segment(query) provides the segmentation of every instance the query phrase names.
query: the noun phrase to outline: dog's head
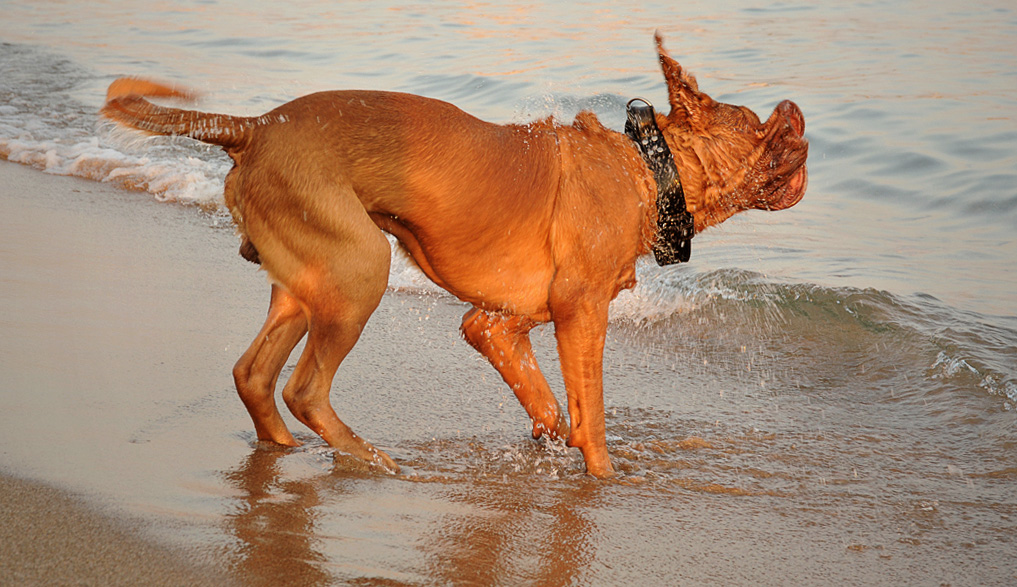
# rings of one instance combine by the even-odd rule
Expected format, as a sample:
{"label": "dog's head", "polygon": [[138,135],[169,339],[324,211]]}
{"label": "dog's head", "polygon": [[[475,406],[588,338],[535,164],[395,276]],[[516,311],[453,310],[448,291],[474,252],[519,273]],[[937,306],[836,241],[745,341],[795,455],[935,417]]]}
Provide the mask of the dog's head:
{"label": "dog's head", "polygon": [[804,137],[804,117],[797,105],[788,100],[781,102],[766,122],[761,122],[756,114],[748,108],[718,102],[699,90],[695,78],[678,64],[663,47],[663,40],[658,32],[656,39],[659,57],[667,85],[671,110],[666,117],[658,114],[658,124],[674,155],[683,185],[688,210],[694,215],[697,232],[719,223],[741,211],[750,209],[783,210],[798,203],[806,191],[808,142]]}

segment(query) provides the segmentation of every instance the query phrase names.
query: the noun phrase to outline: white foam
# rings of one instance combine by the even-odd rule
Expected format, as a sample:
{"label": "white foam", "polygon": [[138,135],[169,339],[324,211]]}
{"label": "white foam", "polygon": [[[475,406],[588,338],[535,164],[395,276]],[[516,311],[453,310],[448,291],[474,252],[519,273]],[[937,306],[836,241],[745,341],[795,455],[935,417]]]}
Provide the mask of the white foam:
{"label": "white foam", "polygon": [[98,181],[115,183],[124,187],[150,192],[157,200],[217,206],[222,200],[222,185],[230,164],[227,158],[206,153],[196,156],[194,148],[163,142],[149,153],[134,153],[129,144],[116,144],[113,133],[97,136],[82,136],[80,129],[56,127],[31,116],[18,116],[15,109],[5,108],[0,117],[0,155],[13,162],[29,165],[51,174],[73,176]]}
{"label": "white foam", "polygon": [[637,285],[632,289],[621,292],[610,306],[610,321],[643,324],[656,322],[673,315],[687,312],[696,307],[695,302],[674,286],[663,272],[654,269],[651,262],[643,259],[637,263]]}

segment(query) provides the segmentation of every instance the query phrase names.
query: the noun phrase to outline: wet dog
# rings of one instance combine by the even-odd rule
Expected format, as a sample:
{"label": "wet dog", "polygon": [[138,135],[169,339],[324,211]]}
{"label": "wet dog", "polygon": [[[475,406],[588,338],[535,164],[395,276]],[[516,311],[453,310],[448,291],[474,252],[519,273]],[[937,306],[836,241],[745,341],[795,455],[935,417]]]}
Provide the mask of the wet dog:
{"label": "wet dog", "polygon": [[[390,247],[384,233],[392,234],[433,282],[472,306],[461,322],[464,338],[493,364],[529,414],[534,437],[546,434],[581,449],[589,474],[605,478],[613,473],[605,441],[602,364],[609,305],[621,290],[635,286],[635,260],[653,249],[658,233],[658,180],[636,141],[602,126],[591,112],[581,112],[570,125],[548,119],[518,126],[486,123],[445,102],[407,94],[370,91],[325,91],[293,100],[260,117],[239,117],[163,107],[145,97],[188,97],[186,92],[144,80],[122,79],[111,84],[102,116],[151,134],[185,136],[223,147],[235,164],[226,179],[224,197],[241,237],[241,255],[263,267],[273,284],[268,317],[260,333],[233,369],[237,390],[251,416],[259,439],[297,446],[273,399],[277,380],[293,348],[306,335],[307,343],[281,396],[294,416],[337,449],[395,472],[399,467],[390,457],[361,438],[341,421],[328,401],[333,377],[383,296],[389,275]],[[699,90],[696,80],[667,53],[658,34],[657,49],[669,95],[670,112],[651,119],[668,146],[684,190],[684,207],[699,232],[747,209],[780,210],[795,205],[805,193],[807,178],[803,115],[794,103],[784,100],[764,123],[750,109],[717,102]],[[567,419],[534,359],[528,333],[536,324],[553,322],[567,398]]]}

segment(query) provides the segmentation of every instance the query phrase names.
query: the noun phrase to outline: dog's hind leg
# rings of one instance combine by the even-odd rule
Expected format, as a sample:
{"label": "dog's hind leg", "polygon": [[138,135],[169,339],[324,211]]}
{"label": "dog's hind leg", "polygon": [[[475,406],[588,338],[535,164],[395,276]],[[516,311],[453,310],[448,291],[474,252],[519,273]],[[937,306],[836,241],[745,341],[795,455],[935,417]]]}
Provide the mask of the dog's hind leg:
{"label": "dog's hind leg", "polygon": [[390,245],[382,233],[364,214],[362,226],[351,219],[341,235],[342,241],[330,237],[329,242],[343,242],[345,250],[331,250],[325,258],[329,265],[309,266],[294,281],[290,290],[306,310],[308,317],[308,338],[302,354],[283,392],[283,397],[292,414],[336,449],[364,461],[397,472],[400,468],[389,456],[358,436],[340,420],[330,403],[329,396],[334,376],[339,366],[357,341],[370,316],[379,304],[387,284],[390,256]]}
{"label": "dog's hind leg", "polygon": [[537,324],[526,317],[489,313],[475,307],[464,316],[461,329],[466,341],[488,359],[510,387],[531,418],[533,425],[532,436],[537,439],[545,432],[553,438],[568,439],[569,427],[562,410],[538,366],[530,344],[529,331]]}
{"label": "dog's hind leg", "polygon": [[253,421],[258,439],[289,446],[299,445],[285,425],[276,406],[274,392],[279,375],[290,353],[307,331],[307,322],[303,309],[295,299],[278,286],[273,285],[268,316],[263,327],[249,348],[236,363],[233,372],[237,390]]}

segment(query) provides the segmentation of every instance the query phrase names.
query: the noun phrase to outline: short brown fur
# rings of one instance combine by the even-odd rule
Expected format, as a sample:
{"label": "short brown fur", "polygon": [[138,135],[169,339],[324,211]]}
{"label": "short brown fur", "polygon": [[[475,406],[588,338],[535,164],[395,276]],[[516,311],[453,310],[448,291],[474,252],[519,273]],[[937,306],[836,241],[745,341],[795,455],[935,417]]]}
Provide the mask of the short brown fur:
{"label": "short brown fur", "polygon": [[[241,255],[262,265],[273,283],[269,314],[262,331],[234,367],[236,386],[262,440],[297,446],[273,400],[277,379],[293,347],[307,334],[307,344],[281,395],[292,413],[333,447],[396,472],[399,468],[390,457],[353,433],[338,417],[328,401],[333,377],[388,286],[390,251],[383,231],[394,235],[430,280],[474,307],[463,317],[462,332],[467,341],[490,361],[513,390],[533,422],[533,435],[563,438],[582,451],[589,473],[602,478],[614,473],[606,448],[602,382],[602,358],[610,303],[621,290],[635,285],[635,261],[650,250],[656,227],[656,185],[632,141],[602,126],[592,113],[582,112],[570,126],[547,120],[524,125],[496,125],[479,120],[444,102],[407,94],[365,91],[322,92],[296,99],[260,117],[237,117],[156,106],[144,97],[188,95],[181,90],[141,80],[119,80],[111,86],[102,115],[133,128],[155,134],[181,135],[223,146],[236,164],[226,178],[225,199],[241,235]],[[795,104],[783,101],[764,124],[747,108],[718,103],[699,90],[695,79],[667,54],[658,35],[658,52],[668,89],[671,112],[657,121],[675,156],[698,232],[748,208],[782,210],[800,201],[807,184],[804,118]],[[535,361],[527,334],[536,324],[553,321],[568,402],[568,421]]]}

